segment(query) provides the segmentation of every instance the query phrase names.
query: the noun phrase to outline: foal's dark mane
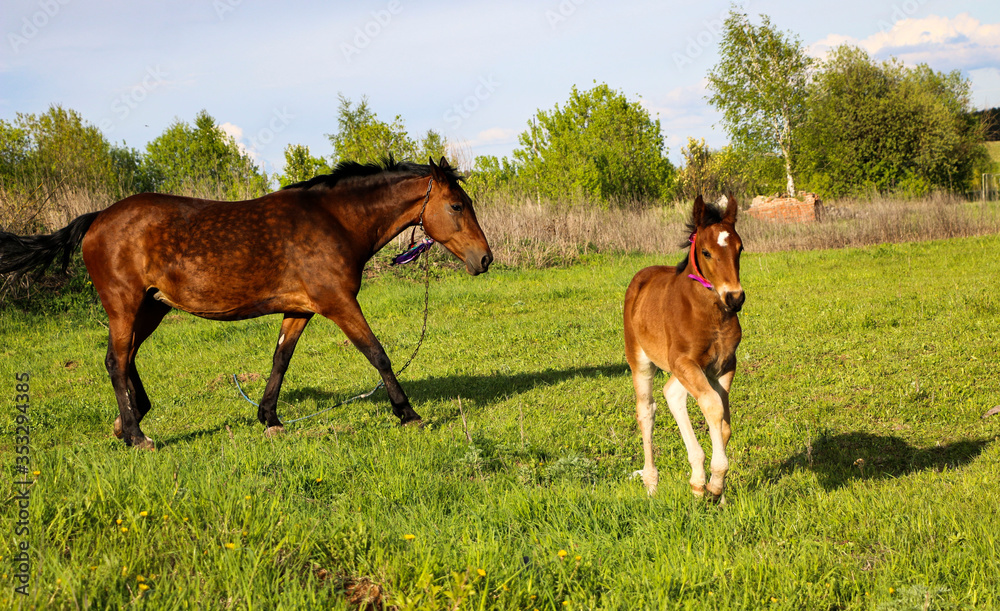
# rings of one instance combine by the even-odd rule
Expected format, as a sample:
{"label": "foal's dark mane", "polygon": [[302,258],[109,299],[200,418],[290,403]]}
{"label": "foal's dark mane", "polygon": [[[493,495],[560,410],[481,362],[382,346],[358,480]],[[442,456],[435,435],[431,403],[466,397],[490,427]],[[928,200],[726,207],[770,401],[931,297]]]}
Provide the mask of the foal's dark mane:
{"label": "foal's dark mane", "polygon": [[[281,190],[300,189],[310,189],[316,187],[322,187],[331,188],[343,180],[353,178],[361,178],[385,175],[402,178],[430,176],[432,171],[431,166],[427,164],[420,164],[404,161],[396,161],[390,156],[381,161],[363,164],[353,161],[343,161],[337,164],[332,173],[319,175],[307,180],[291,184]],[[465,179],[457,170],[443,160],[439,167],[449,179],[449,183],[453,185]]]}
{"label": "foal's dark mane", "polygon": [[[682,248],[686,248],[685,255],[682,261],[676,266],[675,270],[677,274],[681,274],[685,269],[688,263],[688,251],[690,247],[690,236],[694,234],[698,228],[698,223],[694,216],[694,212],[692,211],[691,219],[685,225],[685,240],[679,244]],[[702,225],[706,227],[721,222],[725,212],[717,206],[711,203],[706,203],[703,208]]]}

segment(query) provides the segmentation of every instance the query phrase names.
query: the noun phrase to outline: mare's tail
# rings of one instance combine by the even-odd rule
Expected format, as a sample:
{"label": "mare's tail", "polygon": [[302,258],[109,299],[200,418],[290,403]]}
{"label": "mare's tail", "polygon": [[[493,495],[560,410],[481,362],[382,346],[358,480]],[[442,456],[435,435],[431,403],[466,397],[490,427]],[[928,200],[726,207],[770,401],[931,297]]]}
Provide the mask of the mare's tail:
{"label": "mare's tail", "polygon": [[37,269],[39,275],[44,272],[61,253],[63,272],[67,268],[73,251],[81,242],[85,234],[100,212],[92,212],[78,217],[65,227],[51,234],[46,235],[20,236],[0,231],[0,274],[16,273],[21,274]]}

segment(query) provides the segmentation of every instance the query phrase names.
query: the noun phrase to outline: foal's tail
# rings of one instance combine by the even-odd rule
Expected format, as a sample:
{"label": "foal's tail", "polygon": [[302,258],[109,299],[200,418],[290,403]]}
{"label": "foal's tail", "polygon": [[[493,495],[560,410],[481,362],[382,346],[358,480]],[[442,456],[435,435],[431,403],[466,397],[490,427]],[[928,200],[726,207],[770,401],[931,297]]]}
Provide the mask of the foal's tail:
{"label": "foal's tail", "polygon": [[87,231],[100,212],[93,212],[78,217],[65,227],[51,234],[30,236],[20,236],[0,231],[0,274],[16,273],[22,274],[37,268],[39,276],[48,268],[60,253],[62,253],[62,270],[66,271],[72,253],[81,242]]}

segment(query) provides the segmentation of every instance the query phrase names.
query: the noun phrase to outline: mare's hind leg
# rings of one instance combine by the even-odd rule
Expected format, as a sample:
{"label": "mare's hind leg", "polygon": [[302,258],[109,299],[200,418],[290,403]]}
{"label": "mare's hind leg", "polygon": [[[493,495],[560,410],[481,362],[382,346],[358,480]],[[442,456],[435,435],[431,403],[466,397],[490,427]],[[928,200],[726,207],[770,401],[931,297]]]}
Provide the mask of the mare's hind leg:
{"label": "mare's hind leg", "polygon": [[274,353],[272,370],[258,409],[258,420],[267,427],[266,435],[270,436],[284,431],[281,422],[276,413],[276,405],[283,379],[298,340],[306,325],[311,318],[312,314],[299,315],[291,314],[286,314],[282,322],[279,339]]}
{"label": "mare's hind leg", "polygon": [[691,477],[689,481],[691,492],[697,496],[704,496],[706,477],[704,465],[705,454],[698,441],[690,420],[687,404],[688,391],[676,376],[672,376],[664,387],[663,391],[669,408],[677,424],[688,454],[688,461],[691,467]]}
{"label": "mare's hind leg", "polygon": [[119,409],[121,436],[126,445],[155,450],[154,442],[143,434],[139,426],[139,409],[134,389],[130,389],[129,372],[132,364],[130,358],[133,353],[133,335],[134,315],[109,312],[109,345],[106,361],[106,365],[115,393]]}
{"label": "mare's hind leg", "polygon": [[[139,309],[134,322],[132,347],[129,359],[127,390],[134,401],[137,423],[141,421],[151,407],[151,403],[140,378],[136,366],[135,361],[139,348],[158,326],[171,307],[153,299],[147,294]],[[123,433],[122,418],[119,414],[114,423],[114,435],[122,439]]]}
{"label": "mare's hind leg", "polygon": [[644,465],[642,472],[642,479],[648,494],[652,495],[656,492],[658,481],[658,472],[654,464],[652,438],[655,421],[656,404],[652,399],[652,383],[658,368],[641,352],[630,364],[636,397],[636,418],[640,428],[643,443]]}

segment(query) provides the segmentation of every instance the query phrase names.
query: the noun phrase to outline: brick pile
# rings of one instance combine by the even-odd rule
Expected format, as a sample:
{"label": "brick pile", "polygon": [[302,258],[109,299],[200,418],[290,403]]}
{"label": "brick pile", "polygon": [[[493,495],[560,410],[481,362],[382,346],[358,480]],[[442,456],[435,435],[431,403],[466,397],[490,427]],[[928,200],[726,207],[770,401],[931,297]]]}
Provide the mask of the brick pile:
{"label": "brick pile", "polygon": [[800,198],[758,196],[753,199],[747,213],[756,218],[777,223],[811,223],[819,220],[822,212],[822,203],[814,193],[801,192]]}

